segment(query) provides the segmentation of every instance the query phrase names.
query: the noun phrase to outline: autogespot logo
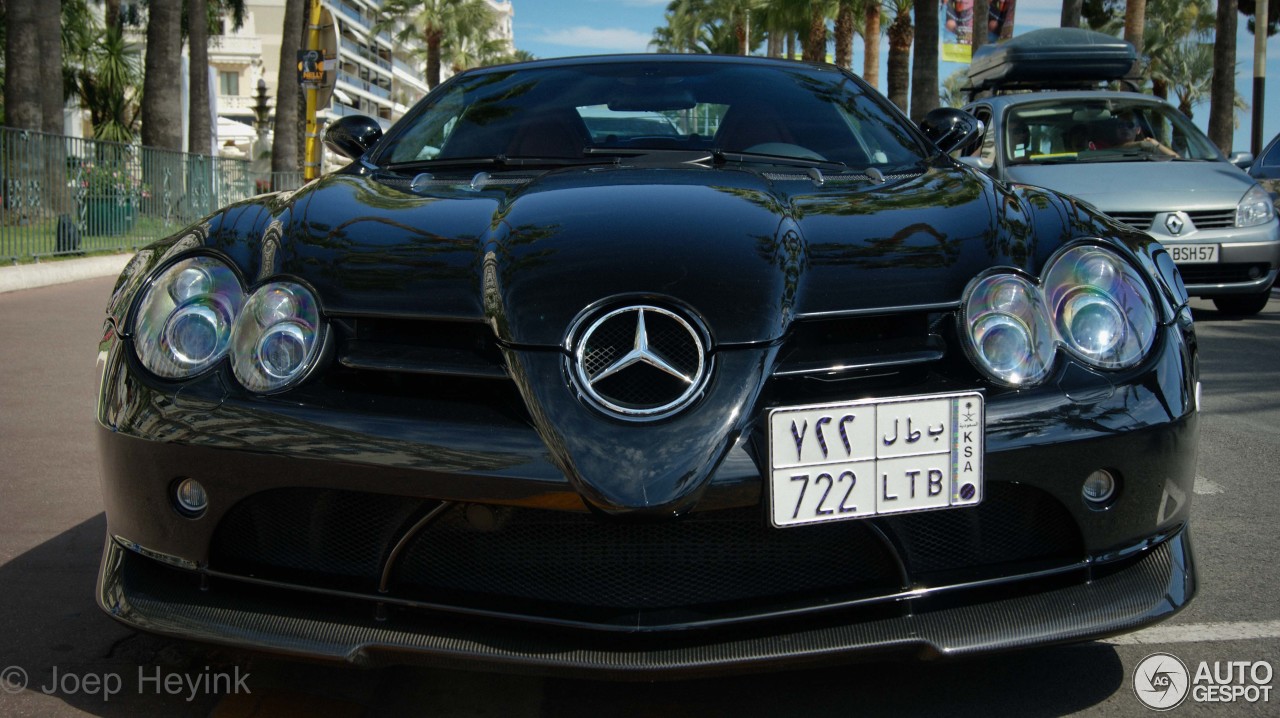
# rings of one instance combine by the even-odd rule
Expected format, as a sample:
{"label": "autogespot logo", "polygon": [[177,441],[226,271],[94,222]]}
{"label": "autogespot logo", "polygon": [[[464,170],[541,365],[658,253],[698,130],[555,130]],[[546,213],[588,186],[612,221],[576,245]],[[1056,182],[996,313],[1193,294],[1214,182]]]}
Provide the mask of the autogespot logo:
{"label": "autogespot logo", "polygon": [[1138,699],[1147,707],[1157,711],[1171,710],[1181,704],[1187,697],[1190,686],[1190,675],[1184,663],[1177,657],[1167,653],[1155,653],[1144,658],[1135,669],[1133,677],[1133,688]]}

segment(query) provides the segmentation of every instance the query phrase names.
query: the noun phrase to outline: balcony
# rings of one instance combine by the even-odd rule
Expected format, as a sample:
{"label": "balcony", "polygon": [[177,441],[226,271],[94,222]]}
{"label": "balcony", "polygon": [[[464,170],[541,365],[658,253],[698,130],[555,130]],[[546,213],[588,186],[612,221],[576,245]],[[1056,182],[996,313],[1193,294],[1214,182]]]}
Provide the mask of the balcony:
{"label": "balcony", "polygon": [[261,40],[258,36],[238,35],[232,35],[210,36],[209,58],[211,62],[242,62],[247,64],[255,58],[262,56],[262,45]]}

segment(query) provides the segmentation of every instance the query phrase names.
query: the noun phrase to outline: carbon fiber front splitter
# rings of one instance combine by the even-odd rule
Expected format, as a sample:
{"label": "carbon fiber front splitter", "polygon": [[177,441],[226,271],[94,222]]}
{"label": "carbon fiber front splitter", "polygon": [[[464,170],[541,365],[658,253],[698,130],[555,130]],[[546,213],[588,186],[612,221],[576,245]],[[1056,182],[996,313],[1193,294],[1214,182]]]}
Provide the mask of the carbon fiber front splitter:
{"label": "carbon fiber front splitter", "polygon": [[202,590],[197,572],[172,568],[129,550],[108,538],[99,583],[98,602],[113,617],[138,629],[174,637],[368,666],[399,663],[610,678],[690,677],[723,672],[743,672],[892,655],[921,658],[964,655],[1092,639],[1133,630],[1167,618],[1185,606],[1196,593],[1194,562],[1186,528],[1142,553],[1123,567],[1089,581],[1009,597],[1003,596],[933,609],[874,616],[828,616],[822,625],[783,625],[746,632],[688,632],[633,641],[599,638],[568,630],[535,629],[508,622],[468,622],[456,618],[394,613],[380,621],[369,604],[300,600],[290,591]]}

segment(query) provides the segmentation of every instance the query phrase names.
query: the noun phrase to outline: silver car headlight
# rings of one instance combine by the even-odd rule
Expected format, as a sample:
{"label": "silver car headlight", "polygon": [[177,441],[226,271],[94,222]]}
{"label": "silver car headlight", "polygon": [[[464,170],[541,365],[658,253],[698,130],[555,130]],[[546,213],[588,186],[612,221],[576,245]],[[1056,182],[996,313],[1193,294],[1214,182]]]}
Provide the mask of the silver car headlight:
{"label": "silver car headlight", "polygon": [[323,337],[318,304],[312,293],[302,285],[292,282],[276,281],[258,288],[247,300],[232,333],[231,365],[235,377],[248,390],[263,394],[278,392],[296,384],[306,377],[318,356]]}
{"label": "silver car headlight", "polygon": [[1061,343],[1086,363],[1105,369],[1127,368],[1141,361],[1153,344],[1157,325],[1155,305],[1147,284],[1135,268],[1116,253],[1098,246],[1076,246],[1057,256],[1046,269],[1044,279],[1046,302],[1052,313],[1056,332]]}
{"label": "silver car headlight", "polygon": [[158,376],[169,379],[190,378],[210,368],[226,355],[233,324],[244,301],[244,293],[237,275],[223,262],[208,256],[195,256],[171,265],[152,281],[139,302],[132,328],[137,354],[144,367]]}
{"label": "silver car headlight", "polygon": [[1263,224],[1271,220],[1276,215],[1273,200],[1269,193],[1256,183],[1244,196],[1237,206],[1236,211],[1236,227],[1248,227]]}
{"label": "silver car headlight", "polygon": [[1013,387],[1033,385],[1042,380],[1051,369],[1054,353],[1052,329],[1038,289],[1032,282],[1016,274],[1003,272],[988,275],[971,284],[967,291],[962,310],[962,321],[968,330],[964,332],[966,352],[977,367],[994,382]]}

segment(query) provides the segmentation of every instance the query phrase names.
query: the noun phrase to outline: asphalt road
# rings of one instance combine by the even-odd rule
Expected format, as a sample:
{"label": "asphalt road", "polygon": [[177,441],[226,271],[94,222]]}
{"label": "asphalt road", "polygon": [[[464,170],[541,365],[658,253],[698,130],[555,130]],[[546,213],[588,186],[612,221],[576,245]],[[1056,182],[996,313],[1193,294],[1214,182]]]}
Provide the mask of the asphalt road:
{"label": "asphalt road", "polygon": [[[1268,662],[1268,674],[1280,666],[1280,541],[1276,541],[1280,487],[1280,297],[1256,318],[1233,320],[1218,315],[1208,303],[1196,302],[1203,378],[1202,444],[1192,516],[1202,591],[1190,608],[1163,625],[1104,642],[952,662],[858,666],[714,680],[627,684],[412,669],[357,670],[216,649],[137,634],[98,611],[91,596],[105,529],[94,444],[95,356],[110,279],[0,294],[0,659],[0,715],[431,716],[658,716],[1037,715],[1150,716],[1133,693],[1133,674],[1144,657],[1157,652],[1171,653],[1196,672],[1201,661],[1225,674],[1227,661]],[[1189,698],[1174,715],[1280,715],[1280,694],[1266,702],[1202,703]],[[243,691],[201,691],[202,676],[243,678]],[[197,685],[169,693],[157,679],[172,675]],[[1280,686],[1274,674],[1262,685]]]}

